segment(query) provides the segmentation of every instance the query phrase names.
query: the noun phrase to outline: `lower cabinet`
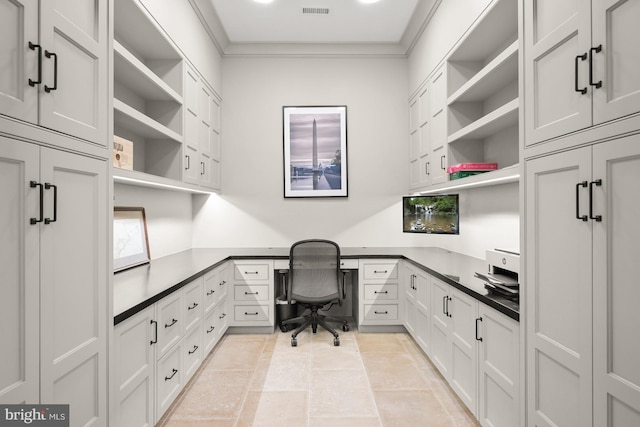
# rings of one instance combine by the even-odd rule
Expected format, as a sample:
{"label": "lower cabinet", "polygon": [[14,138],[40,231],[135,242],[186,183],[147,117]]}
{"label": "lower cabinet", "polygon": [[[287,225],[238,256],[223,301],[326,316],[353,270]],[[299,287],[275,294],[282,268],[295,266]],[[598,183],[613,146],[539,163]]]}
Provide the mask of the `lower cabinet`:
{"label": "lower cabinet", "polygon": [[[117,384],[117,416],[114,425],[128,427],[152,426],[157,423],[201,365],[208,352],[213,349],[226,330],[226,279],[220,279],[220,271],[227,272],[225,265],[194,281],[115,326],[115,365]],[[211,287],[214,283],[219,297],[211,304]]]}
{"label": "lower cabinet", "polygon": [[401,307],[401,294],[399,286],[398,260],[362,260],[359,264],[358,278],[359,296],[359,305],[358,310],[359,316],[358,325],[403,325],[403,311]]}
{"label": "lower cabinet", "polygon": [[519,424],[519,383],[519,323],[514,320],[405,261],[403,270],[404,282],[405,326],[416,342],[435,365],[459,397],[485,427],[511,427]]}
{"label": "lower cabinet", "polygon": [[274,264],[273,260],[258,261],[254,260],[238,260],[232,262],[233,270],[233,293],[232,306],[233,320],[230,326],[243,327],[273,327],[275,323],[274,303],[275,299],[274,292]]}

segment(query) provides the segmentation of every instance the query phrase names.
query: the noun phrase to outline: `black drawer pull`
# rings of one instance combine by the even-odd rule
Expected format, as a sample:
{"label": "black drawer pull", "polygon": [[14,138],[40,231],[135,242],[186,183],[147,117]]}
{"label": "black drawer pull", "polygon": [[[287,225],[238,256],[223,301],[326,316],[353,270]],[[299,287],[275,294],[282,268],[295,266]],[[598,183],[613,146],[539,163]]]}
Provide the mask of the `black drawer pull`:
{"label": "black drawer pull", "polygon": [[256,271],[246,271],[243,273],[248,274],[254,274],[256,275],[260,272]]}
{"label": "black drawer pull", "polygon": [[43,184],[35,181],[30,181],[30,188],[40,187],[39,188],[39,203],[40,201],[39,210],[39,218],[30,218],[30,225],[34,225],[40,222],[43,222]]}
{"label": "black drawer pull", "polygon": [[389,272],[386,270],[381,271],[375,270],[374,269],[374,274],[385,274]]}
{"label": "black drawer pull", "polygon": [[254,292],[249,292],[245,291],[244,294],[247,295],[258,295],[259,293],[258,291]]}
{"label": "black drawer pull", "polygon": [[209,296],[215,293],[215,290],[211,289],[213,290],[209,290],[206,294],[208,296]]}
{"label": "black drawer pull", "polygon": [[187,307],[188,310],[192,310],[195,309],[198,305],[195,301],[192,306]]}
{"label": "black drawer pull", "polygon": [[222,318],[226,317],[226,313],[222,313],[219,317],[219,319],[224,319]]}
{"label": "black drawer pull", "polygon": [[589,218],[596,221],[597,222],[601,222],[602,220],[602,216],[600,215],[593,215],[593,186],[602,186],[602,182],[601,178],[596,180],[589,183]]}
{"label": "black drawer pull", "polygon": [[244,312],[245,315],[257,315],[260,313],[256,312]]}
{"label": "black drawer pull", "polygon": [[595,82],[593,80],[593,54],[596,53],[600,53],[602,50],[602,44],[598,45],[600,46],[590,48],[589,69],[589,84],[593,87],[598,88],[602,87],[602,80]]}
{"label": "black drawer pull", "polygon": [[388,294],[388,291],[374,291],[375,294]]}
{"label": "black drawer pull", "polygon": [[57,84],[58,76],[58,58],[56,53],[50,52],[46,50],[45,51],[45,58],[49,58],[53,57],[54,61],[54,84],[52,87],[45,85],[44,88],[45,92],[49,93],[52,91],[57,90],[58,82]]}
{"label": "black drawer pull", "polygon": [[218,286],[224,286],[226,283],[226,281],[224,280],[218,284],[220,285]]}
{"label": "black drawer pull", "polygon": [[174,318],[170,324],[165,324],[165,328],[168,328],[172,326],[178,322],[178,320]]}
{"label": "black drawer pull", "polygon": [[29,41],[28,46],[31,50],[36,50],[37,48],[38,54],[38,77],[35,81],[30,78],[29,78],[28,82],[30,86],[34,87],[37,84],[41,84],[42,82],[42,49],[40,45],[30,42]]}
{"label": "black drawer pull", "polygon": [[582,54],[584,55],[579,55],[575,57],[574,63],[575,67],[574,74],[574,91],[577,92],[581,93],[583,95],[587,93],[587,88],[579,88],[578,85],[578,78],[579,74],[578,70],[579,66],[578,64],[578,60],[582,60],[583,61],[587,60],[587,53]]}
{"label": "black drawer pull", "polygon": [[479,334],[478,321],[482,322],[483,321],[482,317],[480,317],[476,319],[476,337],[475,337],[477,341],[483,341],[483,338],[479,336]]}
{"label": "black drawer pull", "polygon": [[53,219],[49,218],[45,218],[44,221],[45,224],[49,224],[57,221],[57,211],[58,201],[57,203],[58,197],[57,186],[49,183],[45,183],[44,186],[45,190],[53,189],[54,190],[53,211]]}
{"label": "black drawer pull", "polygon": [[581,182],[576,184],[576,218],[585,222],[589,219],[587,215],[580,215],[579,210],[580,195],[579,192],[580,187],[585,187],[589,186],[587,181],[583,181]]}
{"label": "black drawer pull", "polygon": [[155,326],[155,337],[154,339],[150,341],[150,345],[157,344],[158,335],[157,322],[158,321],[151,320],[150,323],[151,324]]}
{"label": "black drawer pull", "polygon": [[210,333],[213,332],[213,331],[215,328],[216,327],[212,326],[208,329],[207,329],[206,333]]}
{"label": "black drawer pull", "polygon": [[172,373],[169,377],[165,376],[165,381],[171,380],[175,375],[178,371],[178,370],[174,368],[173,370],[172,368]]}
{"label": "black drawer pull", "polygon": [[188,351],[189,356],[190,355],[193,354],[198,350],[198,346],[196,345],[194,345],[192,350]]}
{"label": "black drawer pull", "polygon": [[388,314],[388,311],[381,312],[375,311],[374,312],[374,313],[379,315],[380,314],[384,315]]}

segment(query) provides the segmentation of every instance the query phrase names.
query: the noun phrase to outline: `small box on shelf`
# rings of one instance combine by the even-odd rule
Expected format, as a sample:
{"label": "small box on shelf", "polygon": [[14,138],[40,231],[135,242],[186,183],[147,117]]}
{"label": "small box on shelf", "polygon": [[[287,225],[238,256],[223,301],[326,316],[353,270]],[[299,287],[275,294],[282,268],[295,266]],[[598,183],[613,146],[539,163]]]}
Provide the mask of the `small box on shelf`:
{"label": "small box on shelf", "polygon": [[128,170],[133,170],[133,142],[115,135],[114,134],[113,149],[113,166],[117,168]]}
{"label": "small box on shelf", "polygon": [[449,175],[449,180],[454,180],[471,176],[495,170],[499,167],[497,163],[460,163],[447,168],[447,172]]}

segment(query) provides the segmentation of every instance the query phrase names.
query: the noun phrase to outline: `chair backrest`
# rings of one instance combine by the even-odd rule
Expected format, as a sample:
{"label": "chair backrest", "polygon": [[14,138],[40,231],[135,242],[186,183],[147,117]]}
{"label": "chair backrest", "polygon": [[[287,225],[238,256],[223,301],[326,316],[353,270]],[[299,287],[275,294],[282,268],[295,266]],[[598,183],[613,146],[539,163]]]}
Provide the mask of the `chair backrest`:
{"label": "chair backrest", "polygon": [[289,262],[290,266],[289,272],[288,295],[289,300],[296,300],[303,303],[324,303],[336,300],[341,300],[340,283],[340,250],[338,245],[332,241],[319,239],[310,239],[297,242],[291,246]]}

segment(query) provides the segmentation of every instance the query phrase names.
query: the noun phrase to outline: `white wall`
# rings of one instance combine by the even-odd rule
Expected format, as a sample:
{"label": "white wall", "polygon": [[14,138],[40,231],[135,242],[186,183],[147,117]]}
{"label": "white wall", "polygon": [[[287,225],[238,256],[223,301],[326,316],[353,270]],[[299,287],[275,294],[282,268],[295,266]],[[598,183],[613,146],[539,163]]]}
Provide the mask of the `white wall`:
{"label": "white wall", "polygon": [[[439,246],[482,258],[487,248],[500,247],[518,248],[518,196],[516,184],[460,192],[461,234],[457,236],[421,235],[402,233],[402,215],[401,196],[408,192],[408,146],[407,61],[402,59],[225,58],[224,66],[222,133],[223,147],[223,195],[207,197],[194,197],[194,247],[287,247],[295,240],[312,237],[331,238],[343,246]],[[347,105],[348,124],[349,198],[284,199],[282,175],[282,107],[286,105]]]}
{"label": "white wall", "polygon": [[118,184],[114,184],[114,206],[123,206],[144,207],[147,224],[147,230],[151,259],[154,259],[191,248],[191,240],[193,232],[192,223],[192,212],[191,195],[187,193]]}

